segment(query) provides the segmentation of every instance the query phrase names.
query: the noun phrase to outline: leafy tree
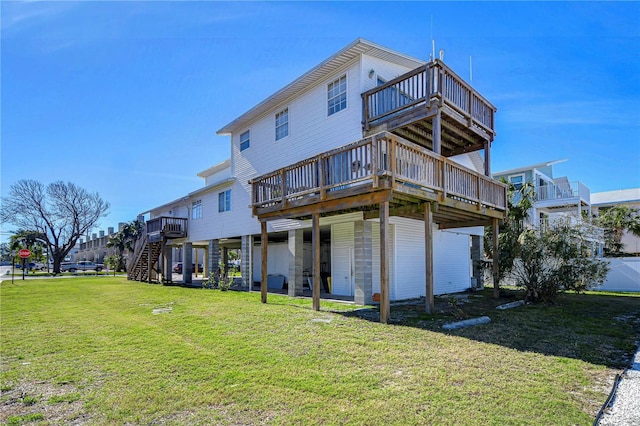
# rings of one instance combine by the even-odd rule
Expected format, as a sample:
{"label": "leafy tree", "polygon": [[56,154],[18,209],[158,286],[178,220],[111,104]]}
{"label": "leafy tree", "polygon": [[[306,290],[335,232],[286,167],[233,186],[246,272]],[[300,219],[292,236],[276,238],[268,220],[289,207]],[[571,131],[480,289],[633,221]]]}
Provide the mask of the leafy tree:
{"label": "leafy tree", "polygon": [[137,220],[135,220],[126,224],[117,232],[111,236],[107,242],[107,247],[113,247],[118,251],[119,261],[115,268],[118,272],[126,270],[124,251],[127,250],[132,253],[133,249],[133,244],[140,234],[141,235],[144,223]]}
{"label": "leafy tree", "polygon": [[601,210],[596,218],[596,224],[605,229],[605,253],[610,256],[619,256],[623,254],[624,245],[621,241],[625,231],[629,231],[640,238],[640,212],[623,205],[619,205],[603,210]]}
{"label": "leafy tree", "polygon": [[96,224],[100,218],[106,216],[109,206],[97,193],[90,193],[84,189],[72,183],[58,181],[45,186],[36,180],[21,180],[11,186],[8,197],[3,197],[0,212],[0,222],[13,224],[20,228],[39,233],[47,246],[49,255],[53,261],[53,273],[59,273],[61,263],[77,242],[80,237],[87,234]]}
{"label": "leafy tree", "polygon": [[[535,202],[535,190],[533,184],[529,182],[523,184],[520,188],[516,188],[512,183],[502,178],[503,183],[507,184],[507,204],[508,210],[507,217],[503,223],[499,228],[498,245],[499,255],[498,282],[502,281],[509,273],[512,269],[515,261],[519,254],[519,247],[518,240],[521,234],[524,232],[529,215],[529,211]],[[493,258],[493,233],[491,227],[485,227],[485,242],[484,246],[485,254],[489,259]],[[494,296],[499,298],[499,287],[494,288]]]}
{"label": "leafy tree", "polygon": [[518,239],[519,255],[515,261],[510,274],[514,279],[517,286],[524,287],[526,291],[525,300],[533,302],[539,302],[552,303],[561,291],[571,291],[580,292],[603,283],[609,270],[607,262],[599,258],[592,257],[584,238],[585,232],[580,226],[572,226],[565,223],[559,223],[549,228],[541,230],[531,229],[524,230]]}

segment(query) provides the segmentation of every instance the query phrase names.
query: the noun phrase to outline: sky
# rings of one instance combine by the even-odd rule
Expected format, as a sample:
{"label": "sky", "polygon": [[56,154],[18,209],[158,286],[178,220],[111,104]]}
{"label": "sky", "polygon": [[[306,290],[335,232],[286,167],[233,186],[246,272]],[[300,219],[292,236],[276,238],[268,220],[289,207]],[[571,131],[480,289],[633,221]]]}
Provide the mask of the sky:
{"label": "sky", "polygon": [[[180,197],[204,185],[197,173],[230,157],[229,136],[216,136],[216,131],[359,37],[426,61],[434,39],[437,51],[444,48],[446,64],[468,80],[472,57],[472,85],[497,107],[496,136],[491,153],[493,172],[560,159],[569,160],[554,166],[554,174],[583,182],[593,192],[640,187],[640,2],[195,2],[3,1],[0,6],[1,53],[0,194],[7,197],[11,185],[22,179],[34,179],[46,184],[63,179],[96,193],[111,204],[109,215],[100,221],[98,230],[133,220],[140,213]],[[2,225],[0,240],[5,242],[12,226]]]}

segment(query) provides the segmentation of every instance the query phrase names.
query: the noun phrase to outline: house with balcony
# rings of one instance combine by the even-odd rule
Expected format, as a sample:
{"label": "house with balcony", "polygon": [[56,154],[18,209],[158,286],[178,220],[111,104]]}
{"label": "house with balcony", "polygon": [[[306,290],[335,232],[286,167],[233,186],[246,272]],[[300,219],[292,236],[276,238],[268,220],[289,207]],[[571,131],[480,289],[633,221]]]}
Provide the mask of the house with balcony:
{"label": "house with balcony", "polygon": [[[285,287],[292,297],[311,291],[315,309],[319,309],[320,295],[347,297],[362,305],[380,297],[381,321],[388,322],[390,301],[425,296],[427,312],[433,308],[433,295],[466,290],[479,283],[473,260],[481,259],[483,226],[496,225],[506,217],[506,186],[491,177],[490,152],[495,135],[494,122],[496,107],[439,59],[423,61],[359,38],[221,128],[217,134],[230,137],[229,177],[214,180],[184,198],[150,210],[149,221],[159,221],[154,265],[142,266],[166,276],[159,257],[170,258],[169,247],[183,244],[183,264],[190,265],[194,247],[204,247],[209,271],[223,246],[240,246],[242,254],[241,268],[244,285],[251,289],[257,281],[265,303],[269,287]],[[164,232],[165,221],[178,216],[186,220],[181,237],[170,237]],[[151,237],[147,222],[147,239],[139,250],[150,252]],[[202,194],[200,207],[195,204],[198,194]]]}
{"label": "house with balcony", "polygon": [[582,227],[588,239],[592,244],[594,254],[601,256],[603,245],[603,230],[591,224],[592,210],[590,189],[580,181],[572,180],[565,176],[555,177],[553,166],[568,160],[564,159],[520,167],[492,174],[495,179],[505,180],[518,189],[525,183],[532,183],[535,193],[535,201],[529,212],[529,224],[536,228],[543,228],[548,227],[559,221]]}

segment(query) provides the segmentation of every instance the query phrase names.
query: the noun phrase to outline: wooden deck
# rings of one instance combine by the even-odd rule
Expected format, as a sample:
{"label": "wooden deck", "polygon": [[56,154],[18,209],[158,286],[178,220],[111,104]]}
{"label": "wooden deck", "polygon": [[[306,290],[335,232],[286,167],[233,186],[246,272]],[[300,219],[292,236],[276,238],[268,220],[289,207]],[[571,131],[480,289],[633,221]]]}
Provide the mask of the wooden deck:
{"label": "wooden deck", "polygon": [[[363,129],[366,135],[373,131],[386,130],[446,156],[450,156],[482,149],[495,138],[494,118],[496,111],[495,107],[440,60],[435,60],[362,94],[363,110]],[[433,121],[437,115],[442,120]],[[434,146],[434,133],[436,142]]]}
{"label": "wooden deck", "polygon": [[422,220],[425,203],[433,204],[433,219],[442,228],[489,225],[492,219],[503,219],[506,214],[506,185],[460,165],[421,146],[387,132],[383,132],[348,145],[323,153],[264,175],[252,180],[252,211],[261,221],[284,218],[309,218],[314,214],[326,215],[358,211],[364,211],[367,218],[378,217],[380,203],[389,202],[391,216],[411,217]]}

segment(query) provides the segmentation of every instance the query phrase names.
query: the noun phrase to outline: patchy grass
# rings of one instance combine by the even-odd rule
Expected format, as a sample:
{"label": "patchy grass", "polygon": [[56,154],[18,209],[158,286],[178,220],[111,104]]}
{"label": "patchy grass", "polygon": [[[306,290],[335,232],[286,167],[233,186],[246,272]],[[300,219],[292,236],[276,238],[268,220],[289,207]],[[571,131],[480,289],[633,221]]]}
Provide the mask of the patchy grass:
{"label": "patchy grass", "polygon": [[[563,295],[555,306],[528,306],[497,312],[495,306],[518,298],[518,292],[508,291],[500,301],[479,293],[455,304],[464,316],[489,315],[492,324],[443,333],[441,324],[455,319],[449,298],[438,299],[436,315],[425,315],[418,304],[392,305],[392,325],[379,325],[377,309],[357,309],[352,305],[322,302],[322,312],[313,312],[310,300],[269,295],[269,304],[260,304],[259,293],[227,292],[143,284],[116,277],[81,277],[72,279],[35,280],[0,284],[2,331],[0,338],[2,361],[0,422],[14,424],[40,420],[53,424],[366,424],[506,425],[511,424],[589,424],[607,396],[614,375],[627,362],[640,335],[640,298],[624,295]],[[33,405],[22,404],[26,397]]]}

